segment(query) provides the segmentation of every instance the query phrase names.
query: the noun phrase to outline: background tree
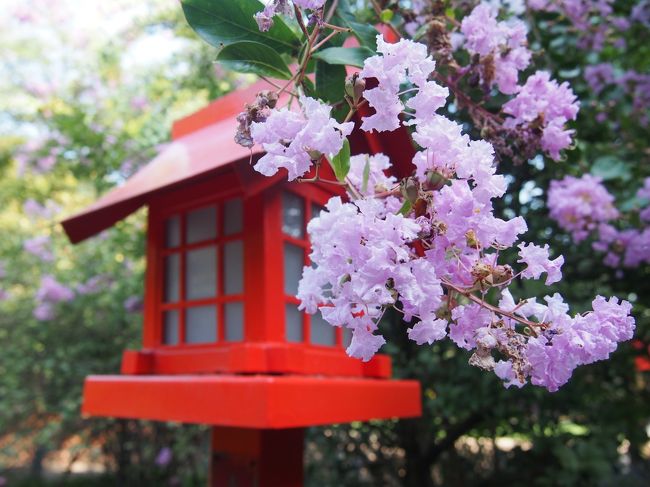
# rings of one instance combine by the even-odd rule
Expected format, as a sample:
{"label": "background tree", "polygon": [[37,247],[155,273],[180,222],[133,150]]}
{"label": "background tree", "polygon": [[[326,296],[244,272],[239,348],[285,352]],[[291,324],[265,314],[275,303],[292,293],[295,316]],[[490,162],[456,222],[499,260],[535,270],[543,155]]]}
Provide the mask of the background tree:
{"label": "background tree", "polygon": [[[142,290],[144,217],[140,212],[90,242],[72,248],[55,222],[81,208],[134,173],[168,140],[171,121],[202,106],[242,82],[213,61],[225,56],[201,41],[185,22],[179,7],[152,0],[134,8],[126,2],[91,6],[101,12],[101,23],[83,25],[73,3],[33,1],[3,17],[0,95],[0,229],[0,347],[0,474],[13,480],[13,468],[29,465],[36,478],[58,450],[68,451],[70,461],[90,455],[109,469],[105,481],[122,485],[205,484],[207,435],[201,428],[128,421],[80,419],[81,385],[86,374],[117,372],[122,349],[137,345],[141,317],[137,309]],[[540,485],[647,485],[649,477],[647,372],[636,371],[633,359],[646,351],[624,343],[608,362],[580,368],[570,383],[554,394],[533,388],[504,389],[498,379],[466,365],[470,355],[445,342],[420,347],[408,339],[398,314],[390,314],[381,325],[399,377],[417,378],[423,385],[424,415],[421,419],[315,428],[308,434],[308,485]],[[648,265],[629,267],[604,263],[605,253],[593,250],[594,235],[578,243],[549,215],[547,198],[550,181],[590,173],[600,177],[624,217],[615,223],[621,228],[641,228],[637,190],[649,174],[647,142],[648,104],[648,1],[610,2],[502,2],[501,19],[511,15],[509,8],[527,20],[534,68],[546,69],[559,81],[568,80],[581,101],[574,146],[559,163],[540,156],[520,160],[519,153],[501,155],[498,171],[509,176],[509,195],[498,209],[502,216],[524,215],[529,223],[529,240],[549,244],[566,258],[560,292],[580,309],[587,309],[593,294],[618,295],[633,303],[639,342],[649,344]],[[469,56],[452,50],[450,35],[478,1],[340,2],[337,21],[353,27],[363,44],[375,38],[370,25],[386,22],[398,30],[411,29],[443,67],[448,56]],[[341,65],[317,61],[315,86],[329,102],[342,99],[345,72]],[[470,106],[455,100],[447,113],[473,129],[472,139],[485,134]],[[476,99],[482,98],[480,80],[466,78],[464,87]],[[538,282],[526,281],[522,296],[543,293]],[[340,46],[342,36],[335,36],[327,47]],[[571,5],[596,5],[580,10]]]}

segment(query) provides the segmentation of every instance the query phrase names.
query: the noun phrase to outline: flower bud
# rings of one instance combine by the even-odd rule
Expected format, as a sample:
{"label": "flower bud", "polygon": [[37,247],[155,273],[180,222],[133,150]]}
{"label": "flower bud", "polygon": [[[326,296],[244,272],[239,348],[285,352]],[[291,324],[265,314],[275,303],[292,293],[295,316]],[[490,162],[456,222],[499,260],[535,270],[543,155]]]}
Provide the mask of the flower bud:
{"label": "flower bud", "polygon": [[411,177],[403,179],[400,184],[401,188],[401,192],[404,197],[412,203],[413,203],[418,199],[419,191],[419,185],[416,179]]}
{"label": "flower bud", "polygon": [[311,149],[313,150],[309,150],[308,153],[312,161],[317,161],[321,158],[322,154],[320,151],[315,150]]}
{"label": "flower bud", "polygon": [[345,87],[345,92],[352,100],[355,107],[359,102],[363,95],[366,85],[365,80],[359,77],[358,73],[354,73],[351,77],[346,78]]}
{"label": "flower bud", "polygon": [[447,180],[442,174],[432,171],[428,171],[426,177],[427,185],[427,189],[435,191],[439,190],[446,184]]}

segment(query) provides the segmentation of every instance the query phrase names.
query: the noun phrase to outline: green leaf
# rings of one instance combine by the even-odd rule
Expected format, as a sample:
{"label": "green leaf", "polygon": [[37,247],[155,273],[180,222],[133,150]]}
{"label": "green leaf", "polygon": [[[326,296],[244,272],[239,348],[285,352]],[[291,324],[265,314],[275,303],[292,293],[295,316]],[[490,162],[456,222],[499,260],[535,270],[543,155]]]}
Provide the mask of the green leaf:
{"label": "green leaf", "polygon": [[628,165],[624,162],[612,156],[602,156],[597,159],[591,168],[591,172],[593,175],[601,177],[604,181],[618,179],[625,181],[629,181],[632,177],[631,171]]}
{"label": "green leaf", "polygon": [[306,77],[302,80],[301,84],[304,91],[306,95],[313,98],[317,98],[315,85],[314,84],[308,77]]}
{"label": "green leaf", "polygon": [[342,65],[349,65],[363,68],[364,60],[374,54],[371,50],[365,47],[354,47],[350,48],[336,47],[331,47],[316,52],[313,57],[329,64]]}
{"label": "green leaf", "polygon": [[344,96],[346,71],[344,66],[340,65],[332,65],[319,61],[316,65],[316,88],[317,96],[325,101],[333,104],[343,100]]}
{"label": "green leaf", "polygon": [[331,158],[331,163],[332,167],[336,176],[339,181],[343,182],[348,174],[350,167],[350,147],[349,142],[347,138],[345,138],[341,149],[338,154]]}
{"label": "green leaf", "polygon": [[342,10],[340,6],[332,20],[334,24],[351,29],[351,33],[355,36],[361,45],[370,49],[374,52],[376,51],[376,38],[379,33],[373,25],[357,22],[353,14]]}
{"label": "green leaf", "polygon": [[411,210],[412,208],[412,204],[409,199],[405,200],[402,206],[398,211],[397,214],[407,215]]}
{"label": "green leaf", "polygon": [[225,46],[219,53],[217,57],[218,61],[229,69],[243,73],[250,73],[258,75],[287,80],[291,78],[291,72],[285,62],[279,54],[267,45],[256,42],[248,41],[242,41]]}
{"label": "green leaf", "polygon": [[370,160],[368,156],[366,156],[366,159],[363,172],[362,181],[362,189],[361,191],[364,195],[367,191],[367,189],[370,173]]}
{"label": "green leaf", "polygon": [[264,5],[257,0],[182,0],[182,6],[187,22],[204,40],[215,47],[219,47],[242,41],[253,41],[262,43],[278,52],[289,53],[296,52],[301,43],[295,33],[277,15],[273,20],[273,25],[268,32],[261,32],[254,18],[255,14],[263,9]]}

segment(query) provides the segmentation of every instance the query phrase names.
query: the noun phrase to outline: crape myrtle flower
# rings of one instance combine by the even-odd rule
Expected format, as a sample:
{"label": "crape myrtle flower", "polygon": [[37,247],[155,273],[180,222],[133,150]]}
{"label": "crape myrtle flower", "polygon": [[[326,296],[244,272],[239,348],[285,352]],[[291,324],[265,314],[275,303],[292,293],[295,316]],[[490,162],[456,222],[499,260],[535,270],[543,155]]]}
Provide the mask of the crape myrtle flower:
{"label": "crape myrtle flower", "polygon": [[506,114],[511,115],[503,125],[508,128],[515,128],[521,126],[535,126],[542,130],[541,147],[555,160],[560,160],[560,151],[570,146],[573,131],[565,128],[565,124],[570,120],[575,120],[579,109],[579,104],[576,97],[567,82],[560,84],[550,78],[550,73],[543,71],[538,71],[527,79],[521,89],[513,99],[504,104],[503,109]]}
{"label": "crape myrtle flower", "polygon": [[479,58],[479,72],[482,83],[488,91],[495,84],[503,94],[513,94],[519,91],[518,80],[518,73],[529,65],[532,53],[527,49],[527,28],[521,20],[512,20],[500,22],[496,19],[497,10],[487,3],[481,3],[467,16],[463,19],[460,29],[465,39],[465,47],[469,53]]}
{"label": "crape myrtle flower", "polygon": [[261,145],[266,153],[259,159],[254,167],[257,171],[266,176],[272,176],[281,168],[287,169],[290,181],[302,176],[310,170],[312,163],[322,155],[331,156],[336,155],[342,148],[344,138],[352,132],[354,122],[340,123],[330,116],[332,108],[318,100],[302,95],[299,100],[302,111],[292,111],[285,108],[272,110],[264,122],[252,122],[251,133],[254,142]]}
{"label": "crape myrtle flower", "polygon": [[281,15],[292,16],[293,12],[292,4],[299,8],[308,9],[314,11],[322,8],[325,4],[325,0],[292,0],[291,2],[288,0],[273,0],[267,4],[263,10],[255,14],[254,17],[258,25],[259,30],[263,32],[268,31],[273,24],[273,17],[276,15]]}
{"label": "crape myrtle flower", "polygon": [[606,223],[618,217],[620,212],[614,207],[614,198],[603,185],[601,178],[588,174],[579,177],[567,176],[561,180],[552,181],[549,188],[547,201],[550,215],[559,225],[564,230],[569,232],[577,243],[583,240],[602,223]]}
{"label": "crape myrtle flower", "polygon": [[[299,308],[311,314],[318,313],[331,325],[350,329],[353,335],[346,353],[367,362],[385,343],[380,323],[389,307],[402,313],[408,338],[421,345],[448,338],[460,348],[471,351],[470,364],[495,373],[507,387],[532,383],[554,391],[568,381],[576,367],[607,358],[620,342],[630,338],[635,327],[629,302],[596,297],[589,312],[572,316],[561,295],[549,293],[539,302],[533,297],[516,302],[508,288],[515,279],[542,279],[547,286],[562,280],[562,255],[551,259],[550,246],[519,242],[528,227],[521,215],[505,220],[495,216],[494,199],[503,197],[508,186],[505,177],[497,172],[493,145],[484,140],[472,140],[461,125],[437,112],[446,104],[450,91],[431,79],[435,64],[423,44],[403,39],[391,45],[378,35],[377,54],[366,59],[358,77],[365,82],[373,78],[374,87],[362,93],[374,112],[361,120],[362,131],[389,131],[410,125],[413,140],[419,147],[413,159],[414,173],[399,182],[391,173],[391,160],[384,154],[358,154],[351,157],[347,176],[348,200],[334,196],[307,227],[313,250],[298,287]],[[330,106],[310,97],[299,97],[300,111],[266,106],[259,120],[248,114],[245,120],[250,128],[250,139],[266,151],[254,167],[268,177],[285,167],[290,181],[307,173],[318,158],[337,155],[354,125],[333,120]],[[507,128],[511,130],[539,130],[542,148],[555,158],[571,143],[572,132],[564,126],[577,115],[578,103],[567,83],[559,84],[542,71],[530,77],[522,87],[515,86],[519,65],[515,63],[512,71],[494,81],[503,91],[519,92],[505,107]],[[548,203],[574,232],[589,232],[617,215],[607,192],[598,190],[599,180],[586,178],[573,188],[573,180],[552,183],[552,190],[568,193],[572,208],[563,201]],[[480,11],[466,25],[467,45],[479,55],[499,57],[502,48],[526,51],[524,26],[498,23],[490,10]],[[518,258],[505,262],[509,249],[518,246]],[[495,287],[498,303],[488,294]],[[628,249],[638,241],[629,236]],[[580,206],[573,201],[582,194]]]}

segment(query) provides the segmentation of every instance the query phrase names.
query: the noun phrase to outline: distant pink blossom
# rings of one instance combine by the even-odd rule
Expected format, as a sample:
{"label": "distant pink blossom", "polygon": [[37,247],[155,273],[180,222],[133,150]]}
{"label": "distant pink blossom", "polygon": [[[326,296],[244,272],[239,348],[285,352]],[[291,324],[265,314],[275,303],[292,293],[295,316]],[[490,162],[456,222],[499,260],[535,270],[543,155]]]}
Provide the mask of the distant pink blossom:
{"label": "distant pink blossom", "polygon": [[25,240],[23,244],[23,249],[28,253],[35,256],[44,262],[52,262],[54,259],[50,237],[46,236],[38,236]]}
{"label": "distant pink blossom", "polygon": [[562,228],[570,233],[576,242],[584,240],[599,224],[608,222],[618,217],[618,211],[614,206],[614,198],[603,185],[601,178],[586,174],[579,178],[567,176],[561,180],[552,181],[549,189],[547,202],[551,216]]}
{"label": "distant pink blossom", "polygon": [[543,132],[541,144],[543,149],[555,160],[560,159],[560,151],[570,146],[572,131],[564,127],[567,122],[576,119],[579,108],[579,102],[567,82],[560,84],[551,79],[549,72],[539,71],[529,77],[517,95],[503,106],[504,112],[512,117],[506,119],[505,125],[510,128],[529,125],[533,123],[540,123]]}
{"label": "distant pink blossom", "polygon": [[465,38],[465,46],[469,53],[480,56],[484,61],[493,64],[493,79],[486,79],[486,69],[481,69],[481,77],[485,83],[495,84],[503,94],[512,94],[519,91],[518,80],[518,73],[529,65],[531,57],[531,53],[526,46],[527,29],[525,24],[520,20],[497,21],[496,10],[486,3],[480,3],[471,13],[462,20],[461,31]]}

